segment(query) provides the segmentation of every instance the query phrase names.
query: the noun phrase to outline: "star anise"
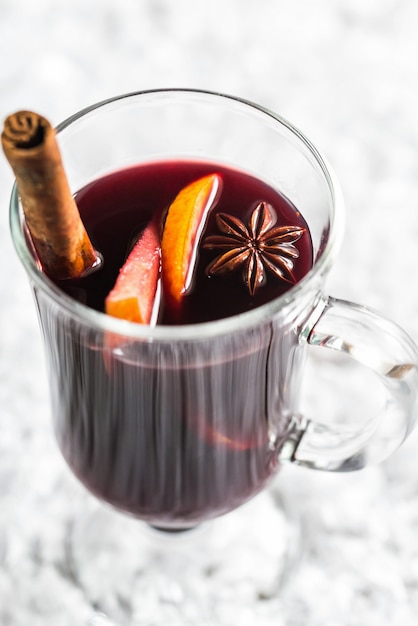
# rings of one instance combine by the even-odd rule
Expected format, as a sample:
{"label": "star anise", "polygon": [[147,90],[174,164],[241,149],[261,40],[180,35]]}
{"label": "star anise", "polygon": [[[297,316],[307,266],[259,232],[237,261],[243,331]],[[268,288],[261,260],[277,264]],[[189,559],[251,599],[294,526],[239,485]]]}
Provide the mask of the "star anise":
{"label": "star anise", "polygon": [[271,206],[265,202],[260,202],[252,213],[247,226],[239,218],[225,213],[217,213],[216,218],[217,226],[222,235],[208,235],[203,244],[204,248],[224,251],[210,263],[206,270],[208,275],[223,274],[236,269],[242,265],[243,279],[251,295],[255,294],[256,290],[266,282],[266,269],[282,280],[292,284],[296,283],[296,278],[293,272],[294,260],[298,258],[299,252],[293,244],[303,235],[306,229],[296,226],[274,226],[274,220]]}

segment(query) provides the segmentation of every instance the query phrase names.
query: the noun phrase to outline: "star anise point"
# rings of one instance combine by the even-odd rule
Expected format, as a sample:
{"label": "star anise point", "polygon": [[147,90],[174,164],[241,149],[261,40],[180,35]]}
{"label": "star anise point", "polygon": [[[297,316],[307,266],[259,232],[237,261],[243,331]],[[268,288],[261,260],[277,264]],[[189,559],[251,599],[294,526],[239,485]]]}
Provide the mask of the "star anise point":
{"label": "star anise point", "polygon": [[296,277],[293,271],[294,267],[294,260],[299,257],[299,251],[294,245],[307,230],[301,227],[289,225],[279,226],[274,226],[274,209],[266,202],[262,201],[256,206],[251,215],[247,225],[238,217],[225,213],[217,213],[216,222],[219,231],[223,234],[207,236],[202,247],[223,252],[211,262],[207,268],[207,275],[225,274],[242,266],[243,279],[252,297],[266,281],[266,270],[281,280],[291,284],[296,283]]}

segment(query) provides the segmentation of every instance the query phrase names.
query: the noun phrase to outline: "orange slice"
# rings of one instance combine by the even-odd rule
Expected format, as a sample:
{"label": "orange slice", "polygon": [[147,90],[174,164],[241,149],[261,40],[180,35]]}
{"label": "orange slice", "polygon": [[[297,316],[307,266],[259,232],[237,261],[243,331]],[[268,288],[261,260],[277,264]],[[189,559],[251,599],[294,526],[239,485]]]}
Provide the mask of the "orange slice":
{"label": "orange slice", "polygon": [[233,435],[224,433],[220,430],[215,429],[212,425],[208,424],[203,420],[199,421],[196,421],[195,426],[200,437],[211,444],[211,445],[219,448],[224,447],[231,450],[240,451],[249,450],[258,446],[262,442],[266,442],[267,436],[263,437],[263,430],[261,424],[258,432],[254,432],[252,437],[248,436],[246,437],[241,433]]}
{"label": "orange slice", "polygon": [[196,262],[197,247],[206,221],[207,214],[216,201],[221,187],[222,180],[219,174],[211,174],[189,184],[180,191],[170,206],[166,218],[161,244],[162,266],[162,276],[164,295],[168,303],[175,307],[179,306],[192,281],[194,267]]}
{"label": "orange slice", "polygon": [[157,291],[160,272],[160,241],[158,225],[156,220],[152,220],[145,228],[137,241],[120,271],[114,286],[106,298],[105,303],[105,310],[107,314],[115,317],[142,324],[150,324],[152,317]]}

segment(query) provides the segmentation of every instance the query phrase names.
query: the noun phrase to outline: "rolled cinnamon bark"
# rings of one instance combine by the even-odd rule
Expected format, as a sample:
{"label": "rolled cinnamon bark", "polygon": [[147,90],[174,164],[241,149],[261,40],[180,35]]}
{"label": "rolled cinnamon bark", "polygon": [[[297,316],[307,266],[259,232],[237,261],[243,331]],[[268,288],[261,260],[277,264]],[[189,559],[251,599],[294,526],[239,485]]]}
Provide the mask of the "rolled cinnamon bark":
{"label": "rolled cinnamon bark", "polygon": [[6,118],[1,138],[4,153],[14,172],[27,226],[43,269],[51,278],[60,279],[78,278],[100,263],[100,257],[94,249],[82,222],[76,203],[71,193],[58,146],[55,131],[47,119],[31,111],[20,111]]}

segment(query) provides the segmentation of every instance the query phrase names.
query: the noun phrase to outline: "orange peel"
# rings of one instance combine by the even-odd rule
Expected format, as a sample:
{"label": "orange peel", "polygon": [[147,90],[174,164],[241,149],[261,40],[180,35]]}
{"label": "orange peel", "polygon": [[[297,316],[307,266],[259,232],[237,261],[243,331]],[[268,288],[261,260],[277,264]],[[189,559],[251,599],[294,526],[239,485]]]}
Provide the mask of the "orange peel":
{"label": "orange peel", "polygon": [[190,287],[196,262],[198,244],[205,225],[208,212],[215,204],[221,188],[222,180],[219,174],[214,173],[203,177],[189,184],[180,191],[169,207],[164,227],[161,244],[162,266],[162,280],[165,300],[173,307],[178,308],[184,295]]}

